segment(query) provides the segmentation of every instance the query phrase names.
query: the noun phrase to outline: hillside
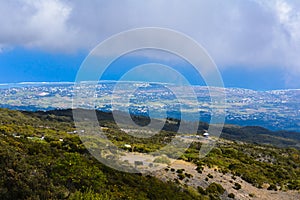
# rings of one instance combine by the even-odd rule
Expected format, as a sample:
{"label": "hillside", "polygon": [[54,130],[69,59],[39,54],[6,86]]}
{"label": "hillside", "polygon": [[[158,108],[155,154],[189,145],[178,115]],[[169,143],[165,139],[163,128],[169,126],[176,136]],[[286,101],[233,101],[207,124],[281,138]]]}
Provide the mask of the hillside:
{"label": "hillside", "polygon": [[173,183],[165,183],[153,177],[136,174],[123,173],[109,168],[99,162],[90,155],[80,141],[79,136],[68,133],[74,131],[73,125],[68,121],[68,117],[49,115],[40,118],[35,116],[38,113],[23,113],[16,111],[5,110],[0,109],[0,174],[1,178],[0,185],[0,193],[1,199],[194,199],[193,194]]}
{"label": "hillside", "polygon": [[[298,193],[294,190],[300,190],[300,151],[294,148],[280,148],[268,145],[264,145],[261,143],[272,143],[276,139],[279,145],[288,146],[284,141],[292,141],[291,146],[297,146],[297,134],[291,136],[281,132],[274,132],[256,127],[239,127],[227,125],[224,129],[224,139],[220,139],[215,147],[207,157],[200,159],[198,155],[201,145],[201,141],[195,141],[185,153],[180,157],[181,161],[193,166],[193,173],[197,173],[205,180],[199,180],[207,184],[187,184],[193,181],[193,177],[198,177],[187,169],[173,168],[172,164],[168,164],[168,160],[172,160],[172,156],[165,152],[168,159],[157,161],[166,164],[163,171],[172,173],[166,176],[162,174],[151,174],[145,175],[120,172],[105,166],[92,157],[80,140],[75,131],[71,110],[40,112],[23,112],[0,109],[0,157],[1,161],[0,174],[2,178],[0,182],[0,195],[2,199],[123,199],[225,199],[246,195],[248,199],[256,196],[244,188],[246,184],[254,188],[259,188],[263,191],[276,191],[280,195],[289,195],[292,199]],[[107,134],[114,144],[122,148],[127,142],[136,148],[129,150],[142,155],[160,148],[164,146],[163,141],[167,141],[174,137],[177,124],[166,124],[163,131],[159,134],[148,139],[139,139],[133,138],[117,128],[113,121],[111,113],[98,112],[99,125],[107,127]],[[232,177],[232,184],[215,177],[222,175],[226,177]],[[257,138],[265,136],[274,140],[262,141],[257,142]],[[199,132],[208,125],[204,123],[200,124]],[[136,116],[136,120],[141,121],[146,120]],[[89,110],[82,110],[88,114]]]}
{"label": "hillside", "polygon": [[[256,126],[240,126],[225,124],[222,133],[220,137],[225,139],[241,141],[257,144],[270,145],[280,147],[287,147],[300,148],[300,132],[284,131],[272,131],[262,127]],[[45,119],[51,120],[68,122],[73,123],[73,115],[71,109],[67,109],[65,110],[61,110],[41,111],[33,112],[21,111],[27,116],[32,116],[36,117],[40,119]],[[96,111],[99,122],[103,124],[108,121],[113,121],[113,117],[111,113],[108,112]],[[162,130],[171,131],[178,131],[178,124],[165,124]],[[208,123],[200,122],[199,125],[198,132],[200,133],[204,130],[208,130]],[[147,119],[142,116],[136,116],[135,119],[141,123]],[[82,113],[86,113],[85,116],[89,116],[94,111],[88,110],[82,110]],[[53,116],[54,114],[57,118],[49,119],[49,116]],[[122,113],[120,112],[117,114],[122,115]],[[178,120],[172,119],[176,121]]]}

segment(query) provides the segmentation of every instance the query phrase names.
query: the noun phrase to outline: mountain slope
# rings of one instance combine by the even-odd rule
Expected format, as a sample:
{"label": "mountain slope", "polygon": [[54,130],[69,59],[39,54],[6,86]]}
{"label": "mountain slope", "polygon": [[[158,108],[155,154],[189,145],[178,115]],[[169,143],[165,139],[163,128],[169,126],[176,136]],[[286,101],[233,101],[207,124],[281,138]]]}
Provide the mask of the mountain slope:
{"label": "mountain slope", "polygon": [[[46,112],[23,112],[0,109],[0,177],[0,195],[2,199],[85,199],[90,198],[99,199],[229,199],[231,189],[212,175],[207,174],[208,184],[189,186],[186,182],[192,182],[193,176],[188,172],[181,169],[172,170],[172,165],[166,166],[164,170],[172,173],[172,178],[161,181],[156,178],[139,174],[122,173],[105,166],[92,157],[82,143],[75,131],[71,110],[57,110]],[[287,190],[300,190],[300,151],[292,148],[278,148],[273,146],[253,144],[257,141],[261,143],[271,143],[278,140],[278,145],[290,146],[286,141],[298,136],[292,135],[290,139],[282,138],[286,133],[269,131],[259,127],[241,127],[226,125],[223,132],[223,137],[227,137],[231,140],[219,139],[214,149],[204,158],[199,159],[199,150],[203,141],[194,141],[180,159],[193,164],[197,173],[201,174],[211,170],[227,176],[237,177],[244,182],[258,188],[265,187],[271,190],[281,190],[277,192]],[[142,155],[160,148],[176,134],[171,130],[177,130],[180,123],[170,123],[165,126],[165,130],[161,133],[148,139],[136,139],[121,131],[113,122],[111,113],[97,112],[99,123],[108,128],[108,136],[115,145],[124,148],[124,144],[130,144],[135,147],[132,151],[138,152]],[[207,128],[207,124],[200,123],[199,132]],[[90,110],[82,110],[88,118]],[[145,118],[136,117],[142,122]],[[240,190],[235,195],[240,196]],[[260,141],[264,137],[268,138]]]}

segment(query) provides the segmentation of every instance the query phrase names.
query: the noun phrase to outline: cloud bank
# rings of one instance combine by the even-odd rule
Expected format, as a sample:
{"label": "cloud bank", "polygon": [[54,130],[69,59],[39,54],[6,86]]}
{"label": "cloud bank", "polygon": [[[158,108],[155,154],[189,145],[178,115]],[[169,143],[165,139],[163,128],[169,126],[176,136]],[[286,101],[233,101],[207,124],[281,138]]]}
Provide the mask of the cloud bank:
{"label": "cloud bank", "polygon": [[45,51],[65,53],[74,52],[81,50],[89,51],[100,42],[112,35],[128,29],[151,26],[170,28],[185,33],[204,46],[219,66],[224,67],[236,66],[257,67],[281,67],[290,72],[300,72],[300,4],[299,0],[232,0],[228,1],[216,0],[189,0],[185,1],[179,0],[153,0],[149,1],[127,0],[120,1],[112,0],[108,1],[104,0],[95,1],[91,0],[83,1],[59,0],[14,0],[10,1],[0,1],[1,24],[0,29],[0,52],[20,46],[33,49],[40,49]]}

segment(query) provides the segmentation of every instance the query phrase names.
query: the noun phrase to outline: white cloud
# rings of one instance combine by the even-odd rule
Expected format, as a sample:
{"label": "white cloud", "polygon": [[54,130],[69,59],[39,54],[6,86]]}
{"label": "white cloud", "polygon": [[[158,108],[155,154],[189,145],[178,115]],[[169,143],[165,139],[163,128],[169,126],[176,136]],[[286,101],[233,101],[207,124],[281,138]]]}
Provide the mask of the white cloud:
{"label": "white cloud", "polygon": [[273,53],[273,60],[277,62],[276,65],[280,65],[286,73],[282,75],[285,82],[286,87],[297,88],[300,84],[299,80],[300,68],[300,6],[300,1],[276,0],[270,1],[264,1],[264,5],[273,12],[276,19],[276,26],[274,26],[273,34],[275,35],[274,39],[272,42],[272,48],[269,49],[270,52],[278,51],[277,55]]}
{"label": "white cloud", "polygon": [[34,10],[34,14],[30,16],[26,24],[26,28],[34,32],[36,39],[28,43],[29,46],[36,46],[40,47],[44,46],[50,46],[54,45],[61,49],[60,45],[68,40],[68,37],[65,37],[70,34],[67,25],[66,27],[66,22],[71,12],[71,8],[64,4],[58,1],[54,1],[50,0],[43,1],[27,0],[26,2],[27,6]]}
{"label": "white cloud", "polygon": [[133,28],[149,26],[154,26],[170,28],[187,34],[196,40],[206,48],[219,66],[278,67],[286,67],[288,71],[300,71],[300,32],[300,4],[298,0],[272,0],[268,1],[260,0],[232,0],[228,1],[216,0],[190,0],[186,1],[178,0],[153,0],[149,1],[127,0],[120,1],[92,0],[82,1],[60,0],[14,0],[14,1],[0,1],[1,24],[0,31],[0,43],[2,47],[24,46],[31,48],[40,48],[46,50],[67,52],[82,49],[89,50],[108,37],[121,31]]}
{"label": "white cloud", "polygon": [[67,44],[72,45],[75,39],[74,35],[76,32],[69,27],[68,27],[66,23],[72,10],[70,6],[65,3],[58,0],[17,0],[13,1],[0,1],[0,12],[2,16],[0,20],[1,25],[0,30],[0,44],[5,47],[22,46],[33,48],[39,48],[47,50],[66,50]]}

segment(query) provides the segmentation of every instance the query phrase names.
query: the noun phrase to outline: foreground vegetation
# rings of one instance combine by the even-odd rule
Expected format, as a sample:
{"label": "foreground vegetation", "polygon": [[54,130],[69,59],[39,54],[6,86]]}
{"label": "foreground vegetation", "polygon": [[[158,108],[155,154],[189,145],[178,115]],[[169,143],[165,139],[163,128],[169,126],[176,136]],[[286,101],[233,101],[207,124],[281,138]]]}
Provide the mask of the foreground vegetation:
{"label": "foreground vegetation", "polygon": [[223,173],[230,173],[234,176],[238,176],[249,183],[250,183],[256,187],[261,188],[265,185],[269,185],[268,190],[300,190],[300,151],[292,148],[282,149],[269,146],[260,146],[251,144],[239,143],[235,142],[221,141],[217,145],[207,156],[201,159],[198,158],[197,148],[190,148],[182,158],[182,159],[194,162],[198,167],[199,174],[205,165]]}
{"label": "foreground vegetation", "polygon": [[54,115],[41,116],[34,113],[24,113],[4,109],[0,109],[0,193],[1,199],[105,199],[201,199],[205,199],[205,195],[201,195],[193,190],[180,187],[178,184],[170,182],[166,183],[161,181],[154,177],[120,172],[105,166],[92,157],[81,143],[78,135],[74,134],[74,127],[67,117],[58,117]]}
{"label": "foreground vegetation", "polygon": [[[76,133],[70,112],[60,111],[30,113],[0,109],[0,193],[1,199],[217,199],[225,192],[221,185],[214,184],[205,189],[196,190],[170,182],[165,183],[153,177],[120,172],[107,167],[99,162],[90,155]],[[214,168],[223,173],[230,173],[234,176],[238,176],[257,187],[262,187],[264,183],[269,185],[269,190],[300,190],[300,151],[294,148],[278,148],[273,146],[252,144],[235,141],[221,140],[206,158],[199,159],[200,142],[194,142],[180,159],[194,163],[198,166],[197,170],[200,174],[204,166]],[[119,130],[112,120],[111,115],[103,113],[98,116],[101,126],[105,126],[107,135],[115,145],[125,149],[123,144],[129,144],[133,146],[127,151],[146,152],[151,152],[160,148],[170,141],[176,133],[172,132],[176,128],[166,125],[163,132],[147,139],[140,139],[130,136]],[[168,164],[167,158],[163,157],[155,161]],[[168,157],[177,156],[166,153]],[[226,128],[227,134],[231,131]],[[181,176],[186,176],[183,172]]]}

